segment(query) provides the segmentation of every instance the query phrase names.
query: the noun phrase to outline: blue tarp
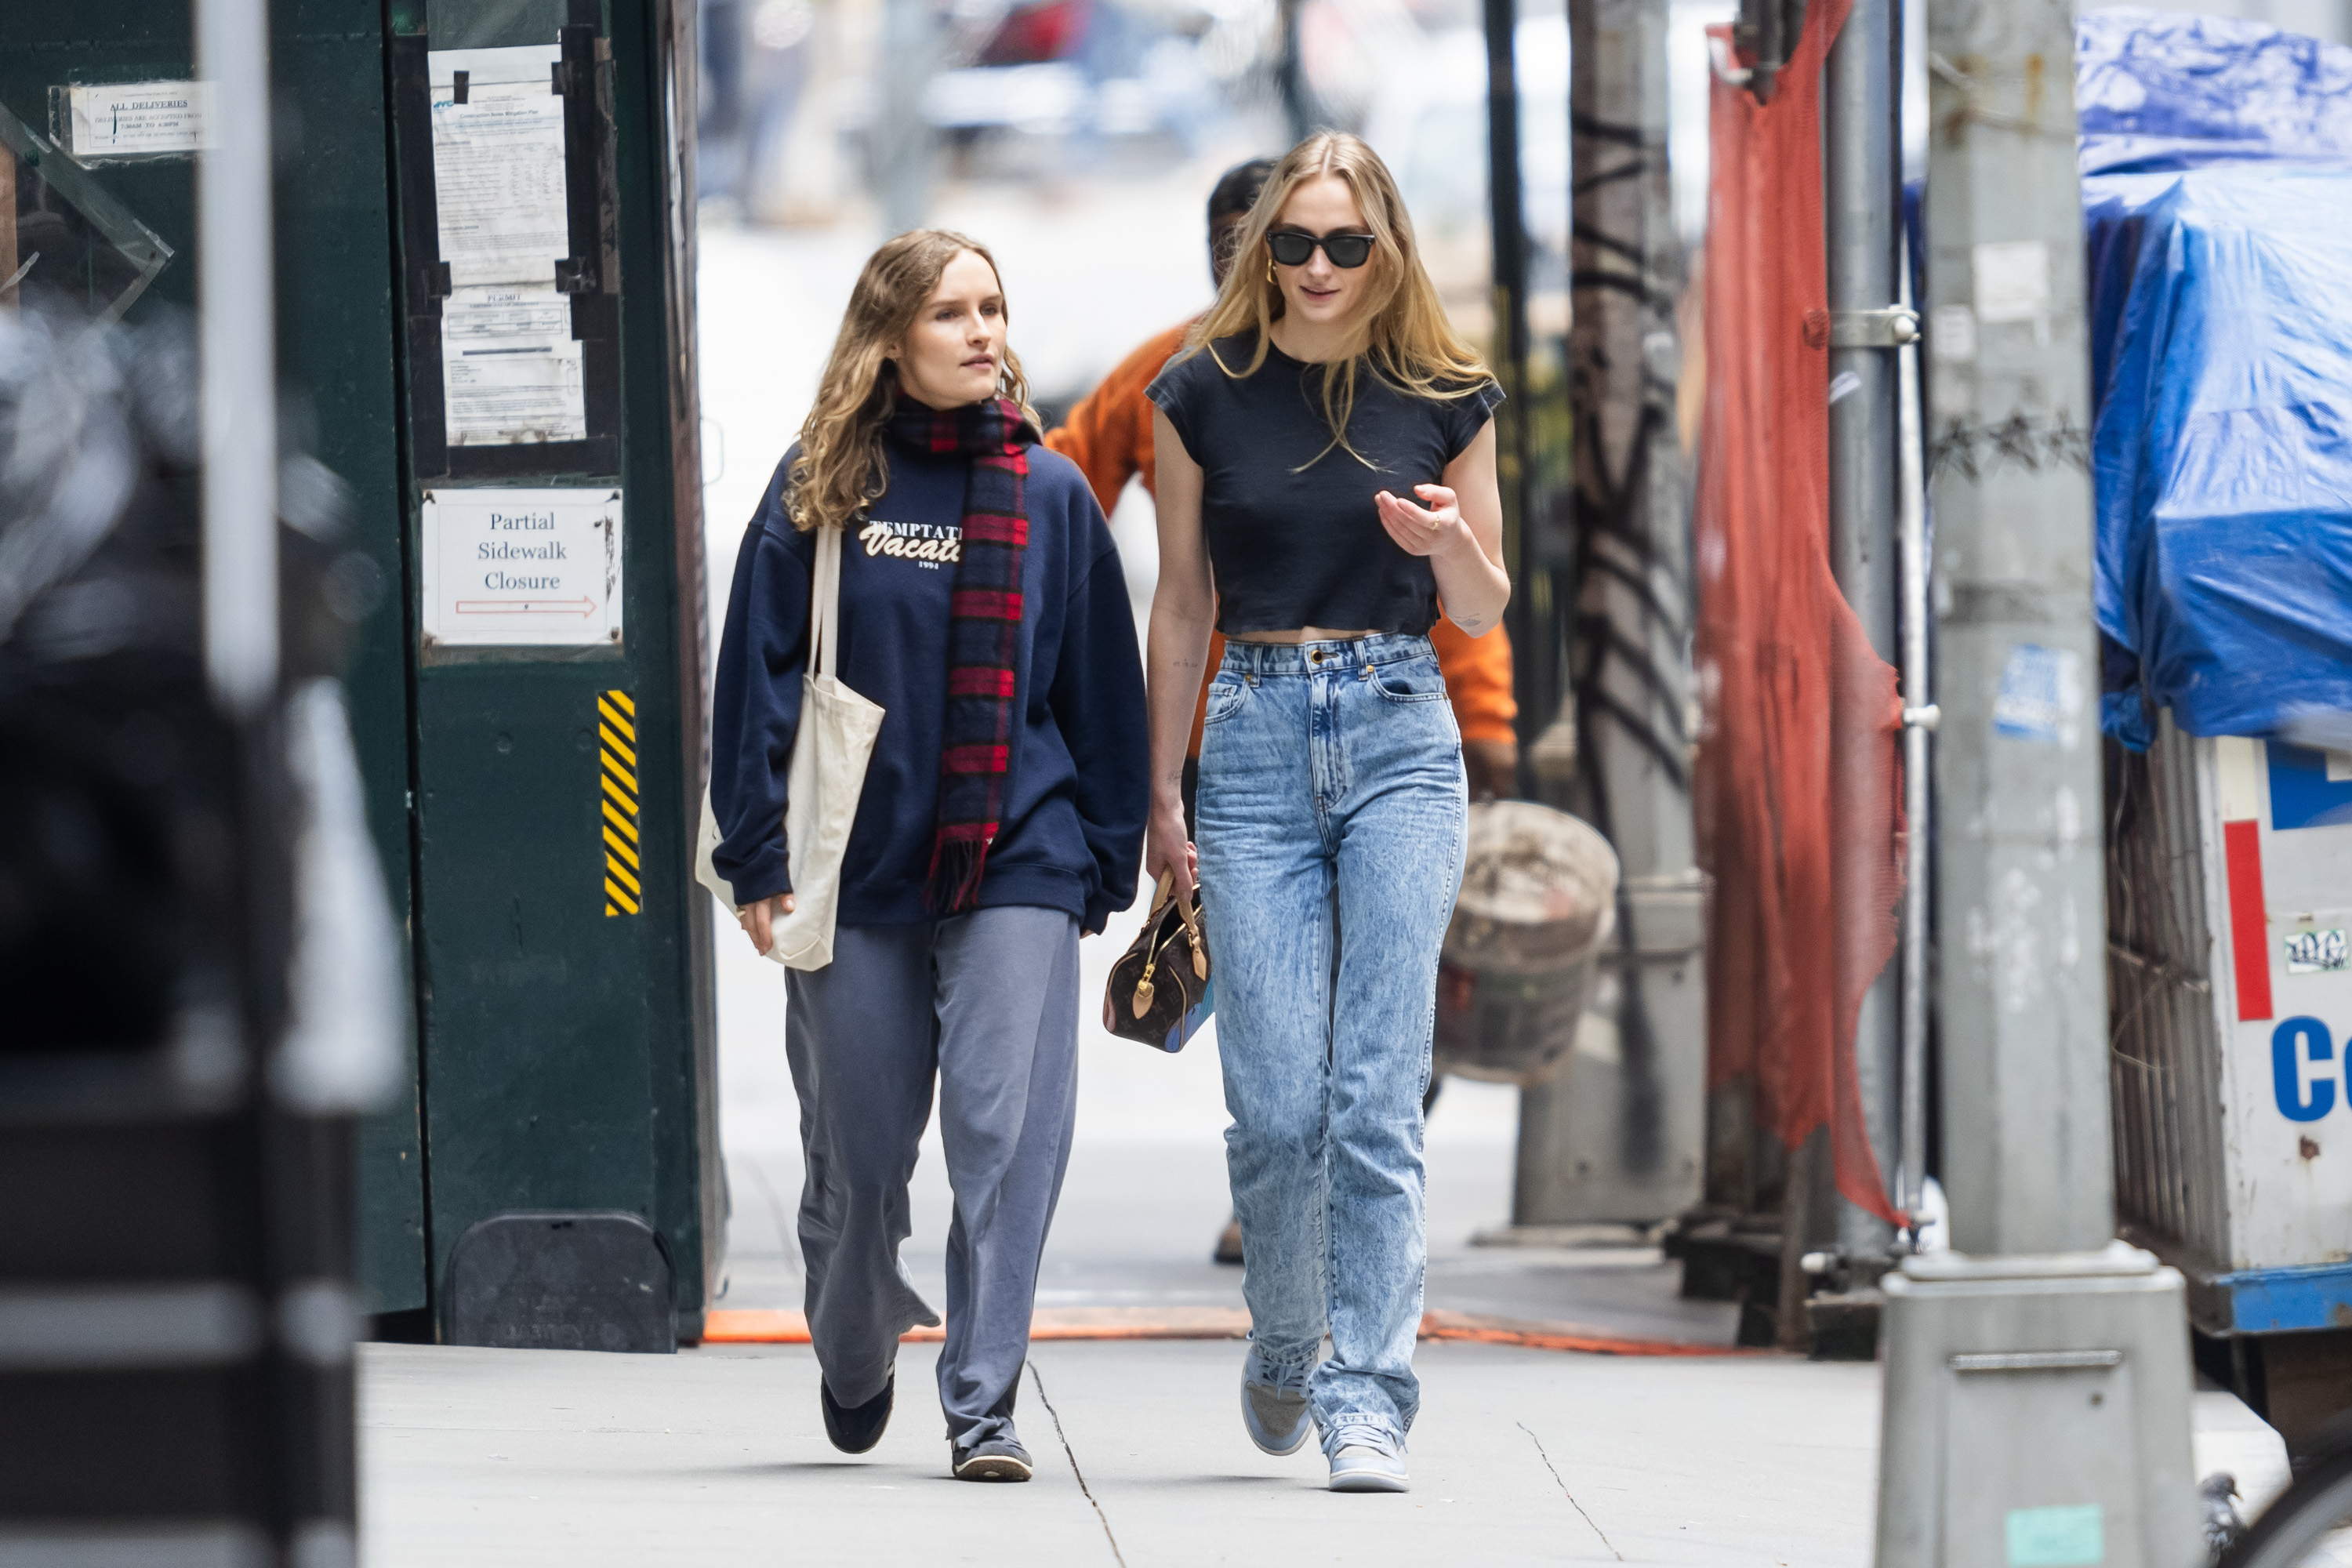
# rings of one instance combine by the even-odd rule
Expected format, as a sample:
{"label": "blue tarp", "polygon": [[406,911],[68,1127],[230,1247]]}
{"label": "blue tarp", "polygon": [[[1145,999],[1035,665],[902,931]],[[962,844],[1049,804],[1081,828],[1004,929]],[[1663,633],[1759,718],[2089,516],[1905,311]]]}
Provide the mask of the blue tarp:
{"label": "blue tarp", "polygon": [[2084,14],[2076,23],[2076,89],[2082,170],[2085,174],[2178,170],[2234,160],[2298,158],[2338,163],[2352,155],[2352,49],[2245,20],[2111,8]]}
{"label": "blue tarp", "polygon": [[2102,712],[2107,732],[2137,748],[2149,742],[2154,709],[2168,706],[2189,733],[2273,736],[2312,712],[2352,710],[2352,52],[2250,22],[2112,10],[2078,18],[2077,71],[2094,378],[2098,619],[2109,644]]}

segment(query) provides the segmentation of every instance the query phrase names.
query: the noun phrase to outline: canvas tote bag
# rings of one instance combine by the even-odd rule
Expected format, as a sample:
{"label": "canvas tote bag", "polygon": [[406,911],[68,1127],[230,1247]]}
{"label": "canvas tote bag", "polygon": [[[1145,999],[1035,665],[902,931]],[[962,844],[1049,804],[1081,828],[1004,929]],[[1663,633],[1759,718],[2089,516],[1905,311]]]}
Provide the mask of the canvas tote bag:
{"label": "canvas tote bag", "polygon": [[[832,962],[842,863],[885,710],[844,684],[834,673],[838,642],[842,528],[818,528],[811,592],[811,655],[788,779],[788,800],[784,824],[795,909],[773,925],[770,959],[799,971],[821,969]],[[708,790],[705,790],[697,877],[732,915],[737,910],[730,884],[716,872],[711,856],[721,839]]]}

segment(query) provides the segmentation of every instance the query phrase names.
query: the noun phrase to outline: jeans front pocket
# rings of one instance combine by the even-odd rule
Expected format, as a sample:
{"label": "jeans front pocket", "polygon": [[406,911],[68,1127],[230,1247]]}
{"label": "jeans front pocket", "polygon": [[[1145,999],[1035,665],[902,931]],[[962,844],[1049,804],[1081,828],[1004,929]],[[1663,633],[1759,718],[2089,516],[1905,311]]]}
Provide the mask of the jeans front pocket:
{"label": "jeans front pocket", "polygon": [[1369,666],[1370,684],[1384,700],[1402,704],[1442,701],[1446,696],[1443,675],[1434,655],[1418,655],[1405,659]]}
{"label": "jeans front pocket", "polygon": [[1215,725],[1231,717],[1242,707],[1247,694],[1247,684],[1240,675],[1229,670],[1221,672],[1214,678],[1206,697],[1205,725]]}

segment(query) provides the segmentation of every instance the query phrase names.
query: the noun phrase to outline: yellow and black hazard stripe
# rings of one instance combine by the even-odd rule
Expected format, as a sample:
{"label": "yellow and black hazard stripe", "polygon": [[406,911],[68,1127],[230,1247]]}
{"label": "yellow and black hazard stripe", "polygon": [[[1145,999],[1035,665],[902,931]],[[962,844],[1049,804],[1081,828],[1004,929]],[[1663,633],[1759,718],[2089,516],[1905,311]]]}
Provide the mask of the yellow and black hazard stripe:
{"label": "yellow and black hazard stripe", "polygon": [[640,879],[639,814],[633,700],[624,690],[602,691],[598,699],[601,774],[602,839],[604,844],[605,914],[609,917],[639,914],[642,897]]}

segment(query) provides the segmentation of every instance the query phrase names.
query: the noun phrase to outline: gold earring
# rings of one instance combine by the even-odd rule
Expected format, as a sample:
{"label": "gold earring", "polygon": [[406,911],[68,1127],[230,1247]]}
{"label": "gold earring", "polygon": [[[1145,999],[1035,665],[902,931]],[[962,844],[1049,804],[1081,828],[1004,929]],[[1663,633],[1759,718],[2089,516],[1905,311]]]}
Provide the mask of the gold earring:
{"label": "gold earring", "polygon": [[1278,284],[1274,259],[1269,253],[1267,268],[1267,283],[1272,284]]}

